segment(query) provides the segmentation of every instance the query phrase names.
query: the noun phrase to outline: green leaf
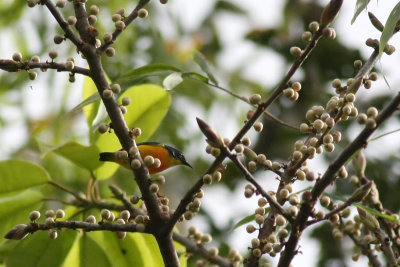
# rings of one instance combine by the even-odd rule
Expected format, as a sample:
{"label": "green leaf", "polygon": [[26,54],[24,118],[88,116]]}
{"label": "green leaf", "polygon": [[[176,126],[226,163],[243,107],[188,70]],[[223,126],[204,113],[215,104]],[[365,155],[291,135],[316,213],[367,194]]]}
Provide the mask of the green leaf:
{"label": "green leaf", "polygon": [[182,73],[176,72],[174,72],[167,76],[163,81],[163,85],[166,90],[171,90],[181,83],[183,80]]}
{"label": "green leaf", "polygon": [[400,1],[392,10],[386,23],[380,39],[379,50],[379,56],[381,56],[383,52],[385,47],[390,39],[393,35],[396,25],[400,18]]}
{"label": "green leaf", "polygon": [[154,237],[148,234],[136,233],[128,233],[125,239],[121,240],[116,237],[116,233],[110,232],[94,232],[89,234],[91,238],[97,242],[101,248],[103,248],[107,257],[113,264],[113,266],[123,267],[140,266],[153,267],[164,266],[160,251]]}
{"label": "green leaf", "polygon": [[353,24],[360,13],[365,9],[366,9],[370,1],[371,0],[357,0],[353,17],[351,21],[351,24]]}
{"label": "green leaf", "polygon": [[391,221],[396,223],[400,225],[400,220],[399,220],[393,216],[387,215],[389,214],[382,213],[374,209],[368,207],[364,205],[356,203],[351,204],[356,207],[360,208],[375,216],[383,218]]}
{"label": "green leaf", "polygon": [[196,51],[194,51],[194,60],[206,74],[208,78],[209,78],[214,85],[218,85],[218,83],[211,71],[207,62],[205,58],[200,52]]}
{"label": "green leaf", "polygon": [[75,242],[72,248],[67,256],[65,261],[62,267],[68,267],[72,266],[77,267],[89,267],[93,266],[100,267],[111,267],[113,266],[107,256],[104,250],[97,242],[92,239],[88,233],[84,233],[78,236],[80,237]]}
{"label": "green leaf", "polygon": [[0,162],[0,178],[1,182],[0,193],[10,192],[29,188],[35,186],[46,184],[50,178],[47,172],[41,167],[32,163],[26,161],[16,160],[9,160]]}
{"label": "green leaf", "polygon": [[[232,229],[233,230],[237,229],[237,228],[246,224],[249,223],[255,219],[255,215],[253,214],[248,216],[247,216],[239,221],[239,222],[234,225]],[[270,211],[270,207],[266,207],[268,208],[265,208],[265,214],[266,214]]]}
{"label": "green leaf", "polygon": [[170,71],[175,72],[180,72],[182,71],[178,68],[174,66],[165,64],[151,64],[141,67],[137,68],[126,73],[121,76],[118,80],[122,80],[130,78],[134,78],[140,76],[144,76],[155,73],[160,72]]}
{"label": "green leaf", "polygon": [[[92,99],[91,103],[89,103],[83,106],[83,112],[86,118],[87,122],[90,128],[92,125],[92,123],[96,116],[99,108],[100,102],[100,96],[98,92],[97,88],[91,78],[86,76],[84,79],[82,94],[82,98],[85,102],[88,98],[92,98]],[[93,100],[95,98],[94,94],[98,96],[98,100]],[[81,105],[80,103],[78,106]]]}
{"label": "green leaf", "polygon": [[[147,141],[158,127],[168,110],[171,102],[171,98],[168,92],[159,86],[151,84],[144,84],[142,85],[134,86],[127,89],[119,98],[128,97],[131,99],[131,104],[127,108],[128,112],[124,115],[129,128],[140,127],[142,131],[142,135],[135,140],[138,142],[142,142]],[[121,149],[121,146],[118,139],[114,133],[110,134],[100,134],[96,133],[96,144],[100,151],[101,152],[112,152]],[[101,179],[110,177],[115,172],[118,167],[118,164],[106,162],[95,171],[96,177]]]}
{"label": "green leaf", "polygon": [[25,222],[29,222],[28,214],[33,210],[39,209],[42,204],[41,199],[42,201],[43,194],[37,190],[27,189],[29,190],[20,191],[16,193],[8,193],[0,195],[0,236],[2,237],[10,230],[16,225]]}
{"label": "green leaf", "polygon": [[70,112],[71,113],[75,112],[83,108],[88,105],[97,101],[100,100],[100,96],[97,91],[95,93],[88,97],[72,109]]}
{"label": "green leaf", "polygon": [[7,260],[7,267],[22,267],[20,266],[29,267],[48,266],[55,267],[62,266],[63,263],[74,242],[77,235],[77,231],[69,230],[58,231],[58,238],[54,240],[50,239],[47,231],[39,231],[19,242],[19,243],[10,254]]}
{"label": "green leaf", "polygon": [[88,146],[84,146],[78,143],[74,142],[69,142],[53,150],[53,152],[68,159],[77,165],[86,169],[92,171],[97,168],[102,164],[98,159],[99,155],[99,149],[94,145]]}
{"label": "green leaf", "polygon": [[182,72],[182,77],[185,78],[187,77],[190,78],[199,80],[207,84],[209,83],[209,79],[206,77],[198,73],[194,72],[184,72],[183,74]]}

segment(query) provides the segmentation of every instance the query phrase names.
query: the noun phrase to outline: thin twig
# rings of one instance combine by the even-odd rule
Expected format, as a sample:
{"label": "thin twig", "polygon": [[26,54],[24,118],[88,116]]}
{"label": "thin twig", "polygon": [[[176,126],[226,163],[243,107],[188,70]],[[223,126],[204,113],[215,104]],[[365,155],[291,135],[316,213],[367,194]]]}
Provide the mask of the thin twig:
{"label": "thin twig", "polygon": [[45,0],[41,0],[41,3],[46,6],[58,23],[65,33],[65,37],[71,40],[78,49],[83,45],[82,41],[65,20],[63,16],[56,6],[54,5],[53,1]]}
{"label": "thin twig", "polygon": [[62,63],[50,62],[36,62],[28,61],[18,62],[11,60],[6,60],[0,59],[0,69],[10,72],[18,72],[22,70],[41,69],[54,69],[58,71],[59,72],[63,72],[78,73],[86,76],[90,76],[90,70],[82,67],[76,66],[71,70],[67,70],[66,66]]}
{"label": "thin twig", "polygon": [[[126,27],[134,20],[138,17],[138,11],[145,6],[151,1],[149,0],[140,0],[136,7],[135,8],[123,21]],[[121,34],[123,30],[117,29],[112,33],[112,40],[101,45],[98,49],[98,53],[102,53],[111,45],[116,41],[117,37]]]}
{"label": "thin twig", "polygon": [[257,191],[264,197],[266,198],[272,208],[277,210],[280,215],[284,216],[291,224],[293,221],[293,219],[276,200],[269,195],[257,182],[252,175],[247,169],[240,161],[237,156],[230,153],[229,152],[228,156],[244,175],[246,179],[247,180],[256,187]]}

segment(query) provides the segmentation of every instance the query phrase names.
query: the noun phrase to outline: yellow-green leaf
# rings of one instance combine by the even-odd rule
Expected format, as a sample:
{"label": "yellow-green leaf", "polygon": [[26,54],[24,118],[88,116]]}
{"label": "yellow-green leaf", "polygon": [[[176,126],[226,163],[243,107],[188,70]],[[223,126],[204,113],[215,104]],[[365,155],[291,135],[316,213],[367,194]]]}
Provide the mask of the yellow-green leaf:
{"label": "yellow-green leaf", "polygon": [[53,150],[53,152],[64,157],[68,159],[77,165],[91,171],[99,167],[102,163],[98,160],[99,156],[99,149],[94,145],[89,146],[85,146],[75,142],[69,142]]}
{"label": "yellow-green leaf", "polygon": [[0,162],[0,179],[1,183],[0,190],[0,194],[3,193],[21,190],[40,185],[47,183],[49,179],[48,173],[41,167],[37,165],[30,162],[18,160],[8,160]]}

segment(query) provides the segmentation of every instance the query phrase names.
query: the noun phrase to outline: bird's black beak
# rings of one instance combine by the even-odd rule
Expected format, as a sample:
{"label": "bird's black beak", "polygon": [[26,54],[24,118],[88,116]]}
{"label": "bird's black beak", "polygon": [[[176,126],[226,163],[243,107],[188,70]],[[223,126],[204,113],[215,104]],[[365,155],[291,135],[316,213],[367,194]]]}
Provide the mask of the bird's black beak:
{"label": "bird's black beak", "polygon": [[182,164],[191,168],[193,168],[185,159],[184,161],[183,159]]}

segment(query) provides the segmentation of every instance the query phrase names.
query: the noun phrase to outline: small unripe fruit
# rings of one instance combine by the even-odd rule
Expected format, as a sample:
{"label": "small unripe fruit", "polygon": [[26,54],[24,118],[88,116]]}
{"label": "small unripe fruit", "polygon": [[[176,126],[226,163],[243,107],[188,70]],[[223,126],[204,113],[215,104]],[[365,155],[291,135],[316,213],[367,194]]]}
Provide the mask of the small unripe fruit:
{"label": "small unripe fruit", "polygon": [[153,193],[157,193],[159,190],[159,186],[156,184],[154,183],[150,185],[150,191]]}
{"label": "small unripe fruit", "polygon": [[257,94],[253,94],[250,98],[250,100],[249,98],[251,104],[256,105],[260,103],[261,101],[261,95]]}
{"label": "small unripe fruit", "polygon": [[34,222],[35,221],[40,218],[40,214],[41,215],[39,211],[35,210],[36,211],[32,211],[29,215],[30,220]]}
{"label": "small unripe fruit", "polygon": [[376,117],[378,114],[378,110],[374,107],[369,107],[366,113],[368,117],[372,118],[376,118]]}
{"label": "small unripe fruit", "polygon": [[134,169],[139,169],[141,166],[141,162],[137,159],[133,159],[131,162],[131,167]]}
{"label": "small unripe fruit", "polygon": [[320,204],[324,207],[328,207],[330,205],[331,201],[331,199],[327,196],[325,195],[321,197],[320,200]]}
{"label": "small unripe fruit", "polygon": [[132,131],[133,136],[138,137],[142,134],[142,129],[141,129],[137,127],[135,128],[133,128]]}
{"label": "small unripe fruit", "polygon": [[66,69],[66,70],[71,71],[74,69],[74,63],[72,61],[68,61],[64,64]]}
{"label": "small unripe fruit", "polygon": [[112,38],[112,34],[108,33],[106,33],[105,35],[104,33],[103,40],[106,42],[111,42],[113,37]]}
{"label": "small unripe fruit", "polygon": [[267,204],[267,200],[265,198],[262,198],[258,199],[258,205],[259,207],[263,207]]}
{"label": "small unripe fruit", "polygon": [[209,255],[213,257],[217,256],[219,252],[218,248],[211,248],[209,251]]}
{"label": "small unripe fruit", "polygon": [[251,241],[252,247],[254,248],[255,247],[259,247],[260,245],[260,240],[257,238],[253,238]]}
{"label": "small unripe fruit", "polygon": [[146,166],[150,166],[154,164],[154,157],[153,157],[149,155],[147,156],[143,159]]}
{"label": "small unripe fruit", "polygon": [[316,21],[314,21],[309,24],[309,28],[311,32],[316,32],[319,28],[319,23]]}
{"label": "small unripe fruit", "polygon": [[123,97],[121,102],[123,106],[126,106],[130,105],[131,101],[132,100],[128,97]]}
{"label": "small unripe fruit", "polygon": [[265,215],[265,209],[261,207],[259,207],[255,210],[255,214],[258,214],[262,216]]}
{"label": "small unripe fruit", "polygon": [[12,59],[15,61],[20,62],[22,59],[22,54],[18,52],[16,54],[15,52],[12,56]]}
{"label": "small unripe fruit", "polygon": [[203,180],[204,184],[211,184],[212,182],[212,176],[209,174],[207,174],[203,176]]}
{"label": "small unripe fruit", "polygon": [[116,29],[121,30],[123,30],[125,27],[125,23],[122,21],[117,21],[115,24]]}
{"label": "small unripe fruit", "polygon": [[305,172],[301,170],[298,170],[296,173],[297,179],[302,181],[305,180],[306,176]]}
{"label": "small unripe fruit", "polygon": [[32,8],[33,7],[37,4],[37,1],[35,0],[27,0],[27,2],[28,6]]}
{"label": "small unripe fruit", "polygon": [[103,98],[106,99],[111,99],[113,96],[113,92],[109,89],[105,89],[102,94]]}
{"label": "small unripe fruit", "polygon": [[40,57],[38,56],[33,56],[31,59],[32,62],[39,63],[40,61]]}
{"label": "small unripe fruit", "polygon": [[93,6],[90,6],[90,12],[89,10],[90,14],[95,15],[97,15],[99,12],[99,7],[95,5],[91,5]]}
{"label": "small unripe fruit", "polygon": [[258,122],[253,125],[254,129],[258,132],[261,132],[263,128],[263,124],[260,122]]}
{"label": "small unripe fruit", "polygon": [[112,17],[112,21],[115,22],[121,21],[122,17],[120,14],[113,14]]}
{"label": "small unripe fruit", "polygon": [[311,41],[312,37],[312,33],[310,31],[306,31],[304,32],[303,32],[302,36],[302,40],[307,41]]}
{"label": "small unripe fruit", "polygon": [[253,233],[256,229],[253,225],[250,224],[246,226],[246,231],[249,233]]}
{"label": "small unripe fruit", "polygon": [[97,21],[97,17],[94,15],[89,15],[88,17],[88,21],[90,25],[95,25]]}
{"label": "small unripe fruit", "polygon": [[202,236],[201,241],[203,243],[208,243],[212,241],[212,236],[210,234],[206,234]]}
{"label": "small unripe fruit", "polygon": [[58,234],[56,230],[51,230],[53,229],[49,230],[49,237],[52,239],[56,239],[58,236]]}
{"label": "small unripe fruit", "polygon": [[288,89],[284,89],[283,92],[283,93],[286,97],[291,98],[294,96],[295,92],[293,89],[294,88],[286,88]]}
{"label": "small unripe fruit", "polygon": [[257,166],[256,162],[252,161],[251,160],[248,164],[248,170],[251,172],[255,172],[257,170]]}
{"label": "small unripe fruit", "polygon": [[29,71],[28,74],[30,80],[35,80],[37,77],[37,73],[33,71]]}
{"label": "small unripe fruit", "polygon": [[245,189],[244,194],[246,198],[249,198],[254,194],[254,190],[250,189]]}
{"label": "small unripe fruit", "polygon": [[146,9],[142,8],[140,10],[139,8],[138,15],[140,18],[146,18],[148,15],[148,11]]}
{"label": "small unripe fruit", "polygon": [[309,124],[303,123],[301,123],[300,126],[300,133],[304,134],[309,132],[310,128],[308,125]]}
{"label": "small unripe fruit", "polygon": [[54,210],[50,210],[52,209],[48,210],[45,212],[45,216],[48,217],[54,217],[55,215],[55,214]]}
{"label": "small unripe fruit", "polygon": [[47,217],[45,221],[45,224],[48,226],[50,226],[54,225],[55,222],[53,217]]}
{"label": "small unripe fruit", "polygon": [[280,189],[279,195],[281,199],[286,200],[289,196],[290,193],[289,192],[287,189],[282,189],[281,191]]}
{"label": "small unripe fruit", "polygon": [[251,145],[251,141],[250,138],[246,137],[245,136],[242,140],[242,144],[245,146],[250,146]]}
{"label": "small unripe fruit", "polygon": [[283,216],[279,214],[280,215],[277,215],[276,219],[276,223],[278,226],[282,226],[286,224],[286,220]]}
{"label": "small unripe fruit", "polygon": [[86,220],[86,222],[90,223],[94,223],[92,224],[96,223],[96,217],[93,215],[89,215]]}
{"label": "small unripe fruit", "polygon": [[56,218],[64,218],[65,216],[65,211],[61,209],[58,209],[55,214]]}
{"label": "small unripe fruit", "polygon": [[53,60],[54,59],[58,56],[58,52],[56,51],[50,51],[49,53],[49,57]]}
{"label": "small unripe fruit", "polygon": [[115,49],[111,47],[108,47],[105,52],[107,56],[112,57],[115,55]]}
{"label": "small unripe fruit", "polygon": [[67,20],[67,23],[70,25],[75,25],[77,21],[76,17],[74,16],[69,16]]}
{"label": "small unripe fruit", "polygon": [[53,41],[54,39],[54,42],[55,44],[59,44],[63,42],[64,41],[64,37],[59,35],[55,35]]}
{"label": "small unripe fruit", "polygon": [[120,106],[120,109],[122,114],[126,114],[127,112],[127,108],[124,106]]}
{"label": "small unripe fruit", "polygon": [[368,118],[366,122],[366,127],[370,129],[371,129],[375,128],[377,124],[376,123],[375,119],[371,118]]}
{"label": "small unripe fruit", "polygon": [[288,211],[290,215],[294,217],[297,216],[298,212],[298,210],[297,206],[291,206]]}
{"label": "small unripe fruit", "polygon": [[264,218],[263,216],[259,214],[255,214],[255,222],[260,225],[264,223]]}
{"label": "small unripe fruit", "polygon": [[104,123],[100,124],[100,125],[98,129],[99,133],[100,133],[102,134],[107,132],[108,130],[108,125]]}
{"label": "small unripe fruit", "polygon": [[237,153],[242,153],[244,149],[244,148],[243,144],[237,144],[235,147],[236,154]]}
{"label": "small unripe fruit", "polygon": [[296,58],[300,57],[302,53],[302,50],[298,47],[291,47],[290,50],[290,54]]}
{"label": "small unripe fruit", "polygon": [[112,86],[111,84],[111,89],[115,94],[119,94],[121,92],[121,88],[119,84],[113,84]]}
{"label": "small unripe fruit", "polygon": [[66,4],[66,0],[58,0],[56,4],[56,6],[60,8],[64,8]]}
{"label": "small unripe fruit", "polygon": [[376,72],[372,72],[369,76],[369,79],[373,81],[376,81],[378,78],[378,74]]}

